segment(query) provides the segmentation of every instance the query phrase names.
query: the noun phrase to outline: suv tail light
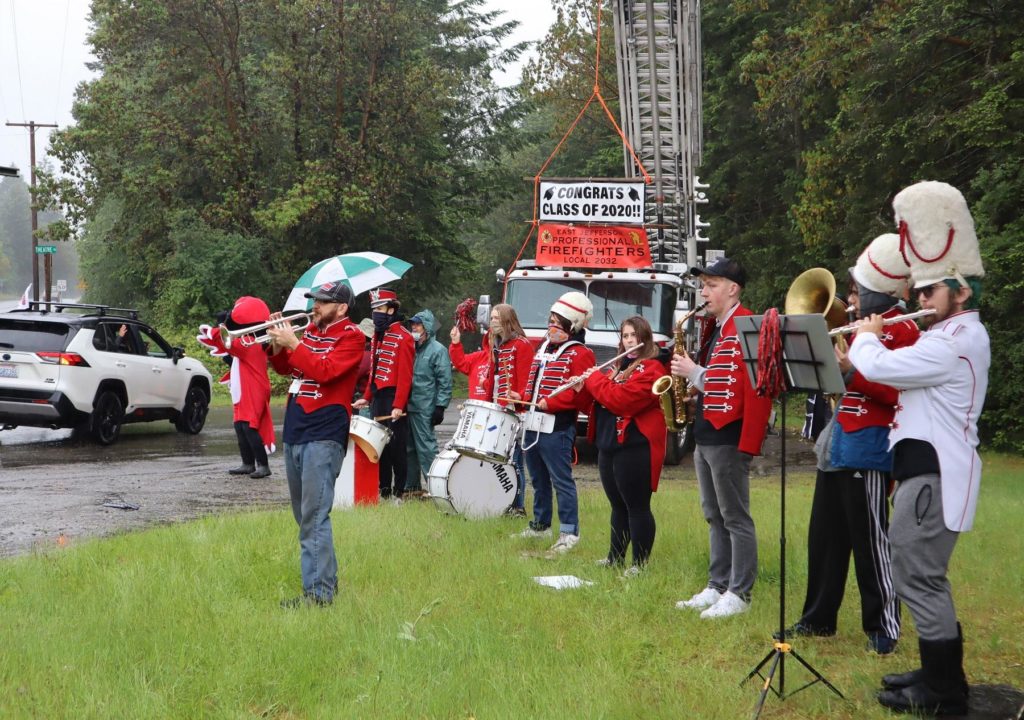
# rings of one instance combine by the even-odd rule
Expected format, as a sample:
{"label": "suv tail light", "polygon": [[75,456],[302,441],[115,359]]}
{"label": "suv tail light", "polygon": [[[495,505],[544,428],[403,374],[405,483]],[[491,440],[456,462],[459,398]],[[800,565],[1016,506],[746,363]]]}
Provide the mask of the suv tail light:
{"label": "suv tail light", "polygon": [[55,352],[50,352],[40,351],[35,354],[45,363],[69,366],[90,367],[86,359],[77,353]]}

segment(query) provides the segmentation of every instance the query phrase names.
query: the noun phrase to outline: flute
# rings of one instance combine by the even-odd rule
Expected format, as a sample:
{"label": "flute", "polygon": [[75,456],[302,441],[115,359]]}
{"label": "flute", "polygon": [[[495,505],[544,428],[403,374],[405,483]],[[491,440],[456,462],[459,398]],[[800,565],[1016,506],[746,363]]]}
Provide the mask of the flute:
{"label": "flute", "polygon": [[[893,317],[884,320],[882,325],[888,325],[907,320],[933,315],[936,313],[936,309],[926,309]],[[848,325],[842,326],[829,331],[829,337],[855,332],[860,327],[861,323],[853,323]]]}

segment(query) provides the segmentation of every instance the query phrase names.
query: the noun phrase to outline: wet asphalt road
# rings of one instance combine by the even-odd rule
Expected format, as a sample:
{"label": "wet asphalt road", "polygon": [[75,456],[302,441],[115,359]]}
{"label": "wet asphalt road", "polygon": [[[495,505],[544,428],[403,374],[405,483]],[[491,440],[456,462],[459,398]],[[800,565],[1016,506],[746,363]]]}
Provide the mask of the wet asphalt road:
{"label": "wet asphalt road", "polygon": [[[126,425],[117,443],[104,448],[86,439],[73,438],[71,431],[22,427],[0,432],[0,556],[14,555],[82,539],[188,519],[220,511],[245,508],[286,507],[287,494],[281,450],[270,456],[271,477],[258,480],[225,472],[240,463],[230,408],[213,408],[203,431],[194,437],[177,432],[168,421]],[[439,442],[446,442],[454,432],[459,414],[454,402],[438,430]],[[274,407],[274,418],[283,418],[283,408]],[[137,511],[108,505],[137,505]],[[280,447],[281,426],[276,427]]]}

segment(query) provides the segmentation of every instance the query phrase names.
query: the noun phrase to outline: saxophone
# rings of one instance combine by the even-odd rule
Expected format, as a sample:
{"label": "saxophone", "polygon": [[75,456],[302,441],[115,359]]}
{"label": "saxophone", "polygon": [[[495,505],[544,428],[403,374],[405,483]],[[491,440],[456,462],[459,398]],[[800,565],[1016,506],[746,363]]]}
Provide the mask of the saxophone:
{"label": "saxophone", "polygon": [[[660,377],[652,386],[652,393],[658,396],[665,419],[667,430],[674,432],[680,430],[690,421],[690,407],[686,400],[689,392],[689,384],[686,378],[674,376],[670,374]],[[683,326],[696,314],[705,308],[708,303],[704,302],[682,317],[676,324],[674,330],[674,355],[686,355],[684,332]]]}

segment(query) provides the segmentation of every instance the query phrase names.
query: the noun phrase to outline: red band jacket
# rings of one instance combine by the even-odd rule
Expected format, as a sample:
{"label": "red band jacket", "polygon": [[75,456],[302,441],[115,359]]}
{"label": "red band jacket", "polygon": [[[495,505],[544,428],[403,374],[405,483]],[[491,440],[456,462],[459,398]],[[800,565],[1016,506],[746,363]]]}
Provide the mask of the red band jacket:
{"label": "red band jacket", "polygon": [[[579,406],[587,411],[592,421],[594,416],[593,405],[595,401],[616,416],[616,435],[620,444],[625,441],[627,427],[632,423],[647,440],[650,449],[651,489],[656,492],[665,455],[667,434],[665,421],[658,397],[651,392],[652,386],[657,379],[666,374],[666,368],[656,357],[642,360],[625,380],[618,379],[618,373],[604,374],[596,372],[587,378],[578,398]],[[587,439],[594,443],[596,432],[596,422],[588,423]]]}
{"label": "red band jacket", "polygon": [[487,335],[483,342],[484,348],[475,352],[467,354],[460,343],[452,343],[449,347],[449,355],[454,368],[469,377],[469,390],[468,399],[492,402],[505,406],[508,402],[499,398],[506,398],[511,390],[523,396],[533,358],[533,345],[524,337],[513,338],[502,343],[497,349],[497,364],[493,363]]}
{"label": "red band jacket", "polygon": [[415,342],[408,331],[397,321],[390,325],[380,338],[375,334],[371,342],[372,370],[362,397],[368,401],[372,400],[374,384],[378,390],[389,387],[395,387],[395,395],[392,408],[405,410],[412,385],[415,359]]}
{"label": "red band jacket", "polygon": [[298,346],[293,350],[284,350],[270,357],[271,364],[279,374],[291,376],[299,382],[296,400],[305,413],[309,413],[329,405],[343,405],[350,413],[359,363],[363,353],[365,335],[348,317],[338,320],[321,330],[313,322],[307,326]]}
{"label": "red band jacket", "polygon": [[[868,427],[888,426],[893,419],[898,398],[898,390],[888,385],[869,381],[858,371],[854,370],[852,378],[847,385],[847,389],[836,410],[837,421],[845,432],[853,432]],[[909,320],[899,322],[884,326],[881,341],[883,347],[891,350],[912,345],[918,340],[920,332],[916,324]],[[886,319],[900,315],[903,311],[895,306],[881,316]],[[851,347],[856,338],[850,340]]]}
{"label": "red band jacket", "polygon": [[[538,350],[532,361],[524,395],[525,401],[545,399],[557,388],[574,376],[580,375],[595,364],[594,352],[578,341],[567,341],[569,346],[559,353],[557,348],[549,353],[546,340]],[[547,413],[557,413],[567,411],[577,411],[576,400],[577,391],[569,388],[547,401]]]}
{"label": "red band jacket", "polygon": [[704,417],[715,429],[719,429],[736,420],[742,420],[742,429],[738,450],[751,455],[760,455],[771,410],[771,400],[766,397],[758,397],[750,381],[742,355],[738,334],[735,327],[734,317],[754,314],[740,304],[727,320],[705,364],[702,410]]}

